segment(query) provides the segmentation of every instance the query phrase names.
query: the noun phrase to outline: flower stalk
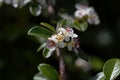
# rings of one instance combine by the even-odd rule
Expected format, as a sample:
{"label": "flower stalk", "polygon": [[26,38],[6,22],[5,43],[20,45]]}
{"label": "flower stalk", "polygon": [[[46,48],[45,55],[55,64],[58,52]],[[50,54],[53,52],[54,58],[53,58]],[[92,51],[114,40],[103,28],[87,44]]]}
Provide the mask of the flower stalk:
{"label": "flower stalk", "polygon": [[66,80],[66,79],[65,66],[63,58],[60,52],[60,50],[57,46],[56,50],[56,54],[59,61],[59,71],[60,75],[59,76],[59,80]]}

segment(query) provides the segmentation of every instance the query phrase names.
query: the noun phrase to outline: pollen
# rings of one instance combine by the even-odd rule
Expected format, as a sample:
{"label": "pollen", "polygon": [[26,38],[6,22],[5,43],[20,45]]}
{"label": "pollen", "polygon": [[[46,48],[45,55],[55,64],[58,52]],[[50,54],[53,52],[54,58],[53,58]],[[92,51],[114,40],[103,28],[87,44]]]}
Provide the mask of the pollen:
{"label": "pollen", "polygon": [[61,35],[57,35],[56,38],[58,41],[59,42],[63,41],[64,37]]}

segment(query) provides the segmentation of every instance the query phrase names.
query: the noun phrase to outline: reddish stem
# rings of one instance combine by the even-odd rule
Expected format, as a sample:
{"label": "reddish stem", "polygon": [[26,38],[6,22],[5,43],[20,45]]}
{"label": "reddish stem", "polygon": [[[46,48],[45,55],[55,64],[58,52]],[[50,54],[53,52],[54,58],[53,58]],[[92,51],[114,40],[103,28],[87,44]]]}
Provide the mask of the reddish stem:
{"label": "reddish stem", "polygon": [[65,67],[64,61],[62,55],[61,57],[60,49],[58,48],[56,48],[56,54],[59,60],[59,71],[60,75],[59,76],[59,80],[66,80]]}

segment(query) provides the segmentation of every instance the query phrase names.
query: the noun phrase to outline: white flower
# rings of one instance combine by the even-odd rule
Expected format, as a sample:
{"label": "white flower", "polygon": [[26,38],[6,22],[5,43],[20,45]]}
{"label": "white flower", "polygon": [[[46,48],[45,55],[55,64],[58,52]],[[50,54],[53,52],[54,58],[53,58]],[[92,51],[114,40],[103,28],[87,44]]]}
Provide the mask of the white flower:
{"label": "white flower", "polygon": [[61,27],[57,29],[57,33],[61,35],[64,34],[66,34],[66,30],[63,28]]}
{"label": "white flower", "polygon": [[67,27],[63,28],[61,27],[57,29],[57,33],[48,38],[47,43],[47,48],[52,51],[53,51],[57,48],[55,47],[63,48],[67,46],[68,50],[70,51],[74,48],[79,48],[78,44],[78,40],[75,39],[79,36],[76,34],[75,34],[73,29],[69,27]]}
{"label": "white flower", "polygon": [[73,32],[75,31],[71,28],[69,27],[67,27],[65,28],[68,34],[65,36],[70,36],[71,38],[75,38],[79,36]]}
{"label": "white flower", "polygon": [[75,11],[74,16],[77,18],[81,19],[87,15],[86,11],[82,9]]}
{"label": "white flower", "polygon": [[75,6],[77,9],[74,14],[75,17],[79,19],[83,19],[86,15],[86,19],[90,25],[91,24],[98,25],[100,22],[99,18],[96,12],[95,13],[95,9],[93,7],[89,7],[85,5],[77,4]]}
{"label": "white flower", "polygon": [[98,18],[97,14],[90,14],[92,15],[88,16],[88,23],[91,24],[98,25],[100,23],[99,16]]}
{"label": "white flower", "polygon": [[70,33],[73,33],[74,32],[72,28],[68,27],[66,27],[65,30]]}
{"label": "white flower", "polygon": [[100,22],[99,18],[93,7],[91,7],[87,9],[88,19],[88,23],[91,24],[98,25]]}

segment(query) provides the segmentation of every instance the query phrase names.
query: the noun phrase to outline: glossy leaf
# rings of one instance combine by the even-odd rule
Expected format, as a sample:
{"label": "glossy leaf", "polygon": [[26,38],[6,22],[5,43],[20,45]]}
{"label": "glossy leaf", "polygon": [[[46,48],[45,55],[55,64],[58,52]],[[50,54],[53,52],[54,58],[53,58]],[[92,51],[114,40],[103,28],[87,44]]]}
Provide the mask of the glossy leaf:
{"label": "glossy leaf", "polygon": [[71,20],[62,19],[64,20],[60,20],[57,24],[57,28],[62,27],[67,27],[65,26],[73,27],[73,24]]}
{"label": "glossy leaf", "polygon": [[58,74],[56,70],[57,69],[55,69],[51,66],[47,64],[43,63],[44,64],[40,64],[38,67],[39,71],[46,77],[50,80],[58,80]]}
{"label": "glossy leaf", "polygon": [[48,79],[43,75],[39,72],[40,73],[35,74],[35,77],[34,75],[33,80],[50,80]]}
{"label": "glossy leaf", "polygon": [[43,57],[47,58],[51,56],[53,52],[53,50],[50,50],[46,48],[44,48],[43,53]]}
{"label": "glossy leaf", "polygon": [[60,20],[57,24],[57,28],[61,27],[66,26],[66,21],[68,20],[62,19],[64,20]]}
{"label": "glossy leaf", "polygon": [[43,22],[40,24],[46,27],[51,30],[51,31],[56,32],[55,28],[51,25],[47,23]]}
{"label": "glossy leaf", "polygon": [[94,80],[105,80],[105,77],[103,72],[101,72],[96,75]]}
{"label": "glossy leaf", "polygon": [[46,45],[46,43],[42,43],[44,44],[41,44],[37,50],[37,52],[38,52],[43,49]]}
{"label": "glossy leaf", "polygon": [[111,59],[106,62],[103,68],[104,74],[106,78],[106,80],[113,80],[118,76],[120,75],[120,59],[119,59],[113,58],[115,59]]}
{"label": "glossy leaf", "polygon": [[42,10],[41,6],[36,4],[31,4],[29,8],[30,12],[33,16],[39,16],[41,14]]}
{"label": "glossy leaf", "polygon": [[75,28],[80,31],[85,31],[88,27],[88,23],[86,21],[82,22],[74,21],[74,28]]}
{"label": "glossy leaf", "polygon": [[38,26],[36,26],[32,28],[28,31],[28,35],[31,35],[39,37],[47,38],[51,36],[52,34],[53,33],[45,28]]}

